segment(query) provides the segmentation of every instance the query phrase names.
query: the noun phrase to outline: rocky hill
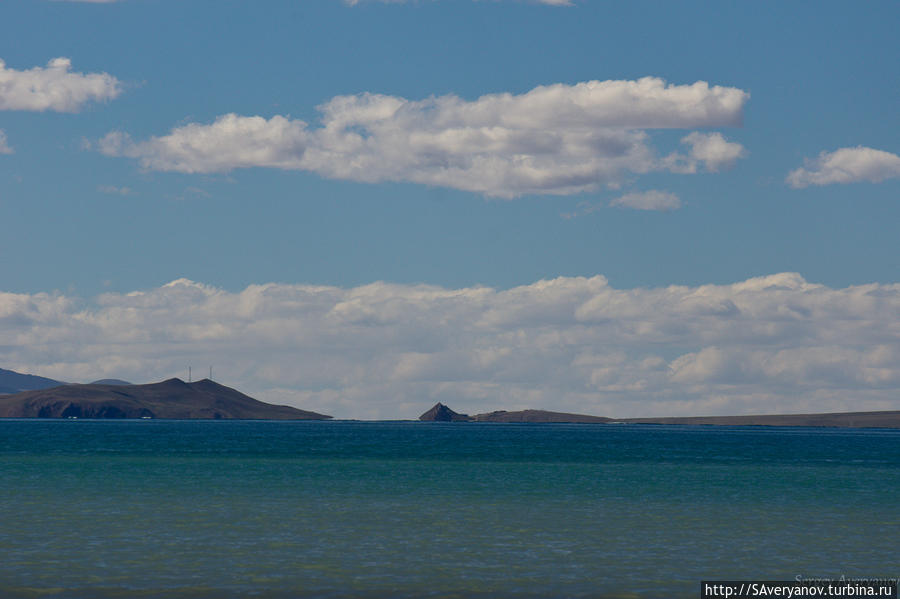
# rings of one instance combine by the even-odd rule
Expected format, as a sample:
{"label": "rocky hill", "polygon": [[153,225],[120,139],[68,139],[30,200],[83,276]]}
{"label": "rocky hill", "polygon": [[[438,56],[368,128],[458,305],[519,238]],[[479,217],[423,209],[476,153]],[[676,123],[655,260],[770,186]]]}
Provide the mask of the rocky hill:
{"label": "rocky hill", "polygon": [[332,418],[327,415],[261,402],[235,390],[206,379],[191,383],[175,378],[158,383],[126,386],[115,384],[64,385],[46,389],[24,392],[0,397],[0,417],[15,418],[152,418],[177,419],[262,419],[285,420],[318,420]]}

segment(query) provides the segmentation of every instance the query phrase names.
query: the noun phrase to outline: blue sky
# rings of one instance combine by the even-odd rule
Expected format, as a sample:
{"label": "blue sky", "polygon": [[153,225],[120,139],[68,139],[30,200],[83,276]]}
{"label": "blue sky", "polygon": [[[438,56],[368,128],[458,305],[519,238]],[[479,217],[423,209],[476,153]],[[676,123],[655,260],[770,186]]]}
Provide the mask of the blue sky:
{"label": "blue sky", "polygon": [[[893,407],[900,375],[890,363],[900,354],[896,284],[900,270],[900,137],[897,3],[634,3],[439,0],[410,2],[315,0],[270,2],[141,0],[98,2],[10,0],[0,10],[0,279],[1,366],[73,381],[113,376],[143,381],[178,374],[185,363],[222,363],[225,380],[260,396],[348,416],[405,417],[436,397],[457,408],[544,407],[624,415]],[[676,285],[716,299],[715,323],[686,321],[684,334],[633,338],[584,324],[600,276],[608,288],[629,295],[671,291],[667,300],[641,295],[649,328],[658,314],[683,315]],[[257,361],[238,366],[241,334],[230,323],[248,295],[266,283],[282,303],[263,303],[287,329],[298,327],[293,343],[260,335]],[[516,289],[529,299],[534,321],[473,330],[453,345],[449,301],[489,289],[497,303],[467,305],[465,323],[486,322],[488,310],[509,310]],[[803,304],[810,331],[802,341],[740,339],[735,332],[714,336],[750,315],[761,329],[783,326],[784,305]],[[312,382],[267,362],[276,345],[293,360],[313,354],[343,373]],[[350,297],[380,333],[356,351],[357,330],[328,320]],[[761,283],[762,313],[741,301],[744,281],[789,281],[797,297],[773,301],[782,285]],[[426,328],[382,317],[381,308],[414,297]],[[799,391],[784,371],[758,370],[787,351],[804,353],[793,379],[810,378]],[[840,316],[815,310],[862,289],[875,293],[887,306],[860,300]],[[541,337],[559,336],[545,354],[533,355],[508,339],[523,332]],[[816,383],[813,374],[851,361],[859,365],[842,383]],[[600,364],[646,365],[614,385],[599,375]],[[326,287],[334,304],[319,313],[297,297]],[[202,324],[189,339],[166,328],[188,314]],[[499,355],[537,371],[538,383],[498,365]],[[689,382],[677,372],[685,355],[707,368]],[[828,318],[865,323],[833,340]],[[561,299],[540,286],[541,280],[584,289]],[[332,350],[311,345],[318,334],[335,338]],[[149,331],[140,340],[127,328],[138,325]],[[612,311],[613,323],[637,317]],[[590,340],[566,341],[588,328]],[[374,372],[394,373],[376,385]]]}

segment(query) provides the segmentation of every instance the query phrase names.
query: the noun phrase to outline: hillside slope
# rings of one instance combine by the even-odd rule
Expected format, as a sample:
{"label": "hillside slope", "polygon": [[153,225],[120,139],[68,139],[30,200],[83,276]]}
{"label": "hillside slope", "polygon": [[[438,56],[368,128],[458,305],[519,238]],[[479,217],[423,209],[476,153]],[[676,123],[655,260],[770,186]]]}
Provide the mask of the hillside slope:
{"label": "hillside slope", "polygon": [[327,415],[261,402],[235,390],[207,379],[190,383],[174,378],[159,383],[126,386],[90,384],[86,385],[67,385],[0,397],[0,417],[25,418],[144,418],[189,419],[257,419],[294,420],[330,419]]}

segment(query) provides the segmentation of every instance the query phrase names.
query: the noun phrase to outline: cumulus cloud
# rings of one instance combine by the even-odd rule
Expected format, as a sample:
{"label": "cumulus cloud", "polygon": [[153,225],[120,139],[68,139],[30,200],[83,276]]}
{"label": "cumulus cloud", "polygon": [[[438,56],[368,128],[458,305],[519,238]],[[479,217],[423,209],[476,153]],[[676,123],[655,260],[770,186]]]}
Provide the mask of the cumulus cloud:
{"label": "cumulus cloud", "polygon": [[746,151],[740,143],[729,142],[719,133],[704,134],[699,132],[694,132],[683,138],[681,142],[691,145],[690,156],[694,161],[703,162],[707,170],[715,172],[723,168],[731,168],[736,160],[746,155]]}
{"label": "cumulus cloud", "polygon": [[655,190],[651,190],[644,192],[639,192],[629,193],[612,200],[609,205],[614,206],[641,210],[664,211],[676,210],[682,206],[681,201],[677,195],[671,192]]}
{"label": "cumulus cloud", "polygon": [[183,279],[150,290],[104,294],[91,302],[59,294],[0,294],[0,365],[73,382],[112,377],[138,381],[158,380],[213,365],[220,380],[267,401],[283,402],[343,417],[372,418],[413,418],[439,400],[462,412],[530,407],[618,416],[674,415],[896,409],[900,375],[900,284],[872,284],[836,289],[814,284],[791,272],[731,284],[627,289],[613,288],[603,276],[552,279],[504,290],[482,287],[451,289],[436,286],[377,283],[351,288],[305,285],[265,284],[231,292]]}
{"label": "cumulus cloud", "polygon": [[692,174],[698,172],[701,165],[709,172],[717,172],[722,169],[732,168],[737,159],[747,156],[746,150],[741,144],[727,141],[719,132],[711,133],[693,132],[681,139],[681,143],[691,147],[687,155],[678,152],[674,152],[666,157],[663,162],[670,171],[679,173]]}
{"label": "cumulus cloud", "polygon": [[847,148],[841,148],[833,152],[823,152],[815,159],[805,161],[805,166],[790,172],[785,180],[792,188],[802,188],[812,185],[825,185],[837,183],[845,183],[868,182],[877,183],[890,178],[900,178],[900,156],[889,152],[861,146]]}
{"label": "cumulus cloud", "polygon": [[7,137],[5,131],[0,130],[0,154],[10,154],[15,153],[11,146],[8,145]]}
{"label": "cumulus cloud", "polygon": [[[398,97],[368,93],[336,97],[320,106],[322,127],[311,128],[306,122],[277,115],[267,119],[260,116],[223,115],[210,124],[191,123],[174,129],[167,135],[134,142],[125,132],[113,131],[96,144],[105,155],[136,158],[145,169],[194,173],[222,172],[237,168],[260,167],[305,170],[332,178],[366,182],[403,181],[455,188],[507,199],[529,193],[565,195],[619,183],[625,174],[667,170],[689,172],[670,158],[660,159],[650,145],[646,129],[714,127],[740,125],[747,94],[741,90],[699,82],[689,85],[672,85],[658,78],[649,77],[634,81],[599,81],[541,86],[519,96],[507,93],[489,94],[470,102],[452,95],[413,101]],[[734,147],[718,134],[707,136],[687,137],[693,145],[694,162],[705,161],[710,171],[736,159]]]}
{"label": "cumulus cloud", "polygon": [[0,110],[76,112],[88,101],[104,101],[116,98],[122,92],[120,82],[114,77],[106,73],[83,73],[71,72],[71,61],[67,58],[61,57],[50,60],[46,67],[37,67],[21,71],[7,68],[4,61],[0,59]]}

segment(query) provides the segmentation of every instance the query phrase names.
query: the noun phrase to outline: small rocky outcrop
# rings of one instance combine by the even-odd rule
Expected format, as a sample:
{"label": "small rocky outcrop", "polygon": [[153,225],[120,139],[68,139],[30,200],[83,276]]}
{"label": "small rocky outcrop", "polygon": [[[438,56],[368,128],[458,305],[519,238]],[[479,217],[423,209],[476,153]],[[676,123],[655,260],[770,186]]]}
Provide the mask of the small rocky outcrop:
{"label": "small rocky outcrop", "polygon": [[471,419],[468,415],[457,413],[445,405],[439,402],[434,406],[419,417],[419,421],[451,422],[470,421]]}

